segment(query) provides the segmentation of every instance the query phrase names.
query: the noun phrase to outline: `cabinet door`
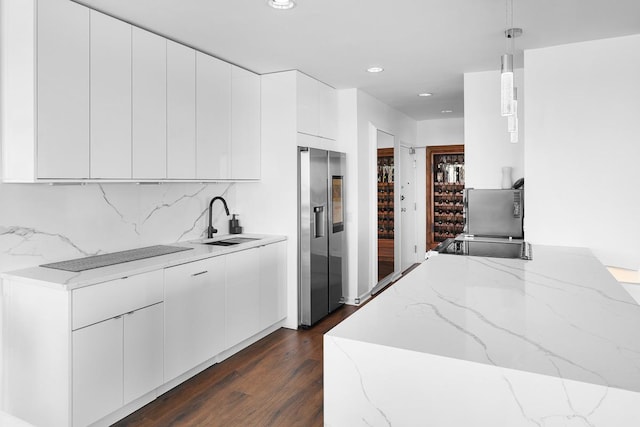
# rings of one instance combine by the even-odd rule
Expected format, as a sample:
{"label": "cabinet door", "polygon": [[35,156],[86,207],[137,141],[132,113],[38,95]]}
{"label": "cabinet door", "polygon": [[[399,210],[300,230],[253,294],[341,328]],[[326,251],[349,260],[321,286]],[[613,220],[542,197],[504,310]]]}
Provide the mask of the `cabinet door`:
{"label": "cabinet door", "polygon": [[165,328],[164,351],[165,356],[164,371],[164,380],[168,381],[199,365],[225,349],[225,273],[225,255],[217,257],[165,269]]}
{"label": "cabinet door", "polygon": [[318,135],[324,138],[335,140],[337,139],[337,95],[335,89],[323,83],[318,82],[318,112],[319,116]]}
{"label": "cabinet door", "polygon": [[37,121],[37,178],[89,178],[89,9],[69,1],[51,0],[38,2],[37,35]]}
{"label": "cabinet door", "polygon": [[91,178],[131,178],[131,30],[131,25],[92,10],[91,15],[91,149]]}
{"label": "cabinet door", "polygon": [[123,316],[124,322],[124,376],[124,405],[160,386],[163,381],[163,304],[159,303],[127,314]]}
{"label": "cabinet door", "polygon": [[166,49],[166,39],[141,29],[133,27],[132,36],[133,61],[132,68],[132,101],[133,115],[132,121],[133,131],[132,146],[133,178],[140,179],[165,179],[167,174],[166,110],[166,92],[167,88],[166,69],[167,64]]}
{"label": "cabinet door", "polygon": [[196,179],[196,174],[196,55],[195,50],[168,40],[167,45],[167,178],[172,179]]}
{"label": "cabinet door", "polygon": [[235,66],[232,66],[232,89],[231,118],[232,122],[231,131],[231,179],[260,179],[261,155],[260,147],[261,143],[261,109],[260,76]]}
{"label": "cabinet door", "polygon": [[197,179],[228,179],[230,175],[230,136],[231,114],[231,65],[222,61],[202,53],[196,52],[196,95],[197,161]]}
{"label": "cabinet door", "polygon": [[297,131],[303,133],[316,136],[319,135],[318,129],[319,125],[318,93],[319,87],[318,81],[304,74],[297,72]]}
{"label": "cabinet door", "polygon": [[286,317],[286,242],[278,242],[260,248],[260,287],[259,291],[260,299],[260,329],[266,328],[283,319]]}
{"label": "cabinet door", "polygon": [[72,332],[73,362],[73,424],[79,426],[87,425],[105,416],[121,407],[123,403],[123,320],[120,316]]}
{"label": "cabinet door", "polygon": [[260,329],[260,296],[259,292],[260,272],[259,251],[258,248],[227,254],[226,275],[226,324],[227,348],[235,345],[257,333]]}

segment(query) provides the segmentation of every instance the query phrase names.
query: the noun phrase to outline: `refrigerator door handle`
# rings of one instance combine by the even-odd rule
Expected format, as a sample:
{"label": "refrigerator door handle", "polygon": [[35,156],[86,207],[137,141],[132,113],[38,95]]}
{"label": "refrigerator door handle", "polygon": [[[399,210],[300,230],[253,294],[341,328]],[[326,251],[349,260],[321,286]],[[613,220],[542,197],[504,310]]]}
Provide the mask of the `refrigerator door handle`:
{"label": "refrigerator door handle", "polygon": [[313,207],[314,215],[314,223],[315,221],[314,230],[314,238],[323,237],[325,236],[326,228],[326,216],[325,205],[317,206]]}

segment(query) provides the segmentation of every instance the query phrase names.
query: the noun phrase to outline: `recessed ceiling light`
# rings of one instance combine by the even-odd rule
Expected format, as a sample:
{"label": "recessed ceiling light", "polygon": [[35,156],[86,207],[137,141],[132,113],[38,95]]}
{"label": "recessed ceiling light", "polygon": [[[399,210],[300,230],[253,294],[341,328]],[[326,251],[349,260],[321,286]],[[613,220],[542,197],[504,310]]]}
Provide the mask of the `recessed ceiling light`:
{"label": "recessed ceiling light", "polygon": [[370,73],[379,73],[385,70],[381,67],[371,67],[366,70]]}
{"label": "recessed ceiling light", "polygon": [[424,92],[423,93],[419,93],[418,96],[421,97],[429,97],[433,95],[432,93]]}
{"label": "recessed ceiling light", "polygon": [[267,0],[267,4],[272,7],[278,9],[290,9],[294,7],[295,7],[296,3],[292,0]]}
{"label": "recessed ceiling light", "polygon": [[448,110],[442,110],[441,113],[446,114],[451,113],[454,111],[452,110],[446,109]]}

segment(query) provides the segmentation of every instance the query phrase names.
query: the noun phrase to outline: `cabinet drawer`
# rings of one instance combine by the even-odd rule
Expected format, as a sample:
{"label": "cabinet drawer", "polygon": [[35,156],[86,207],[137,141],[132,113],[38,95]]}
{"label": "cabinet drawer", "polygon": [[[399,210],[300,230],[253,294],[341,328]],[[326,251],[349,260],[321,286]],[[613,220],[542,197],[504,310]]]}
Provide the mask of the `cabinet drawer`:
{"label": "cabinet drawer", "polygon": [[151,272],[128,277],[74,290],[72,294],[72,326],[73,330],[150,305],[163,301],[163,270],[158,270]]}

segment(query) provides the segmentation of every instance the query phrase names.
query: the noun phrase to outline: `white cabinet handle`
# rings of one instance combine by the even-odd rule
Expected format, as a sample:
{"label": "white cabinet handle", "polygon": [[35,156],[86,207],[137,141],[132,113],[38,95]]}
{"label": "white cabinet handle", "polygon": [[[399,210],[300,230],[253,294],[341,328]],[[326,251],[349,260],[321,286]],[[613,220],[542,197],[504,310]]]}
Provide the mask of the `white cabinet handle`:
{"label": "white cabinet handle", "polygon": [[193,277],[208,273],[208,271],[200,271],[202,272],[195,273],[191,275]]}

